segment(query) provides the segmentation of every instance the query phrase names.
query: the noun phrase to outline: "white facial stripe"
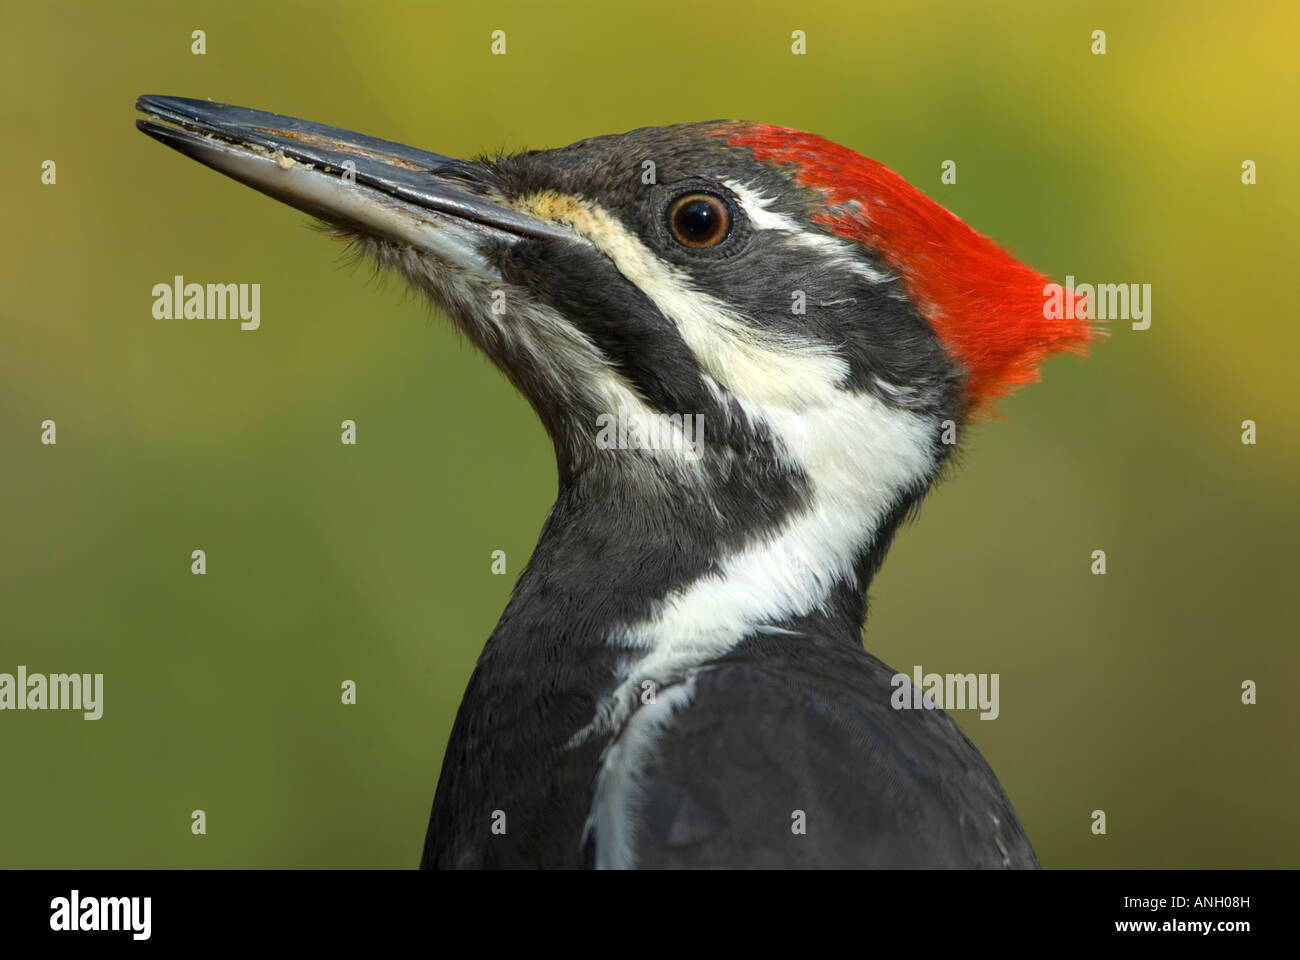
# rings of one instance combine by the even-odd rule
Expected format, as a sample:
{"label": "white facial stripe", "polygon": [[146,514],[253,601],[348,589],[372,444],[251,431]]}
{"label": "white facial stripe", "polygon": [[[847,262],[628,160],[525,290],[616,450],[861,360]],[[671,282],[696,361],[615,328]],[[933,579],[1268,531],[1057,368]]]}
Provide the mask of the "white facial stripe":
{"label": "white facial stripe", "polygon": [[774,200],[763,197],[751,188],[737,181],[727,179],[724,184],[734,195],[751,223],[756,229],[777,231],[787,234],[790,242],[807,247],[818,252],[824,260],[831,260],[844,269],[876,284],[888,283],[895,279],[892,274],[875,268],[855,256],[848,242],[802,225],[785,215],[768,209]]}
{"label": "white facial stripe", "polygon": [[734,315],[726,303],[695,289],[688,274],[658,257],[635,235],[602,208],[581,198],[545,192],[519,201],[517,206],[535,215],[568,224],[606,254],[625,277],[637,286],[664,314],[675,322],[680,334],[705,371],[743,401],[802,407],[844,380],[848,372],[848,363],[827,345],[804,340],[778,340],[763,335]]}

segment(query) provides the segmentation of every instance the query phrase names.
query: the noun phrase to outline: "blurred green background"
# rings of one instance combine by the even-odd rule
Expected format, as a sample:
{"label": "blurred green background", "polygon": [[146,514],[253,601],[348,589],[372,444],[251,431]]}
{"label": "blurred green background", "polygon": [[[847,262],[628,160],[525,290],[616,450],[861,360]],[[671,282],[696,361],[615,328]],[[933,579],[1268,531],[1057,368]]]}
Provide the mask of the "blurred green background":
{"label": "blurred green background", "polygon": [[[880,160],[1056,279],[1153,283],[1152,328],[1139,333],[1120,322],[1086,361],[1060,357],[975,434],[962,470],[930,496],[921,522],[904,530],[874,588],[868,645],[894,668],[1001,673],[1001,717],[956,716],[999,773],[1046,867],[1298,867],[1300,860],[1296,614],[1300,413],[1294,376],[1300,333],[1293,289],[1299,211],[1295,3],[769,3],[688,2],[596,8],[585,2],[372,5],[353,3],[21,4],[10,8],[0,46],[3,232],[0,236],[0,672],[104,672],[104,718],[49,712],[0,713],[0,866],[416,866],[445,740],[471,667],[529,553],[555,490],[550,445],[524,401],[423,302],[359,266],[297,213],[166,149],[134,130],[133,99],[144,92],[206,97],[331,123],[451,154],[550,146],[648,124],[737,116],[812,130]],[[261,282],[261,330],[242,334],[236,322],[153,319],[151,287],[178,274],[199,282]],[[358,446],[339,444],[342,419],[358,421]],[[342,680],[358,682],[358,705],[339,705]],[[507,31],[507,56],[488,54],[492,30]],[[1089,574],[1092,550],[1107,550],[1108,575]],[[58,445],[40,445],[43,419],[57,420]],[[193,549],[207,550],[208,575],[190,575]],[[1259,683],[1259,705],[1240,705],[1245,679]],[[208,835],[190,835],[194,808],[207,811]],[[1108,835],[1090,834],[1092,810],[1107,811]],[[807,31],[808,54],[790,55],[793,29]],[[490,575],[494,549],[507,552],[508,576]],[[1239,442],[1245,418],[1258,422],[1258,445]],[[958,184],[939,184],[944,159],[957,161]],[[1090,54],[1092,30],[1107,31],[1107,55]],[[1258,185],[1239,182],[1245,159],[1258,163]],[[206,30],[207,54],[190,53],[192,30]],[[57,185],[40,184],[45,159],[57,161]]]}

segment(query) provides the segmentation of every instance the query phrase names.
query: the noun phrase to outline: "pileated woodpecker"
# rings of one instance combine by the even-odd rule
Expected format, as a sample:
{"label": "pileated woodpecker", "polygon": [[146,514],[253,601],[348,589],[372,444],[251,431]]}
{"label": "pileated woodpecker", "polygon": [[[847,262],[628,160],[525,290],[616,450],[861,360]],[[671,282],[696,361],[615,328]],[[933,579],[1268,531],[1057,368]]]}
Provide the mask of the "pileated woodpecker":
{"label": "pileated woodpecker", "polygon": [[421,863],[425,866],[768,867],[1037,867],[1037,860],[1014,809],[983,757],[941,709],[895,709],[895,672],[862,648],[866,591],[901,520],[916,506],[950,456],[956,431],[1014,386],[1033,379],[1046,353],[1083,347],[1090,335],[1084,321],[1044,317],[1045,280],[880,164],[811,134],[761,124],[721,121],[641,129],[549,150],[468,162],[318,124],[206,101],[150,96],[138,100],[143,132],[218,171],[322,219],[439,305],[529,400],[555,443],[559,491],[534,552],[471,677],[445,753]]}

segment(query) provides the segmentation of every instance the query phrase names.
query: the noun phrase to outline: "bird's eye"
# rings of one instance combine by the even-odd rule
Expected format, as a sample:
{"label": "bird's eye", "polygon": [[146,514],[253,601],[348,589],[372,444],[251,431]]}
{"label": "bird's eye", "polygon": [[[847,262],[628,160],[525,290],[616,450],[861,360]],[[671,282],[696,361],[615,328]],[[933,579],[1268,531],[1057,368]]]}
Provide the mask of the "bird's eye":
{"label": "bird's eye", "polygon": [[668,212],[668,226],[675,240],[688,247],[699,248],[715,246],[727,237],[731,224],[731,216],[726,204],[719,198],[704,193],[695,193],[682,196],[673,203]]}

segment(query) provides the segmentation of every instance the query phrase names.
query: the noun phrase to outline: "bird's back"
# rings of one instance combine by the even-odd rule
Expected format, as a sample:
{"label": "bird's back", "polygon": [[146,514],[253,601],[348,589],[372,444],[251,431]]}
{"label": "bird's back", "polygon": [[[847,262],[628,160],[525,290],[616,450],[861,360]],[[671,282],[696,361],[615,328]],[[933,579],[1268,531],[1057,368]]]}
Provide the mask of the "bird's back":
{"label": "bird's back", "polygon": [[[637,713],[664,705],[661,715],[630,719],[607,754],[595,800],[610,805],[589,837],[596,865],[653,867],[1033,868],[1039,865],[1016,814],[988,764],[947,714],[937,709],[895,709],[891,704],[893,671],[854,644],[802,636],[798,642],[752,641],[698,670],[676,696],[670,686]],[[609,758],[613,753],[623,761],[611,772]],[[600,782],[611,774],[623,780],[617,784]],[[631,830],[619,837],[620,821]]]}

